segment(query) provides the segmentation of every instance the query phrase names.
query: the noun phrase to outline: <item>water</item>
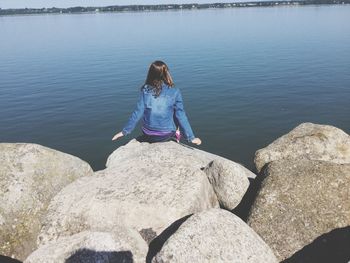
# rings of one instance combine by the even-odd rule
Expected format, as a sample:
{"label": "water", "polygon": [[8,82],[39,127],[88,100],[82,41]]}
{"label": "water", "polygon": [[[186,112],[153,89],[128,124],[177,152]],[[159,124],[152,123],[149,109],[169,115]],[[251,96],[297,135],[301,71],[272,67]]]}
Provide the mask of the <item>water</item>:
{"label": "water", "polygon": [[190,11],[69,15],[49,15],[0,17],[0,142],[31,142],[40,144],[75,155],[89,162],[95,170],[104,168],[107,155],[141,132],[137,128],[131,136],[118,142],[111,142],[112,136],[122,128],[135,106],[139,88],[144,81],[149,63],[157,59],[163,59],[168,64],[176,84],[182,91],[187,112],[195,134],[204,141],[200,148],[226,157],[253,169],[254,152],[304,121],[334,125],[350,133],[350,5],[334,6],[252,8]]}

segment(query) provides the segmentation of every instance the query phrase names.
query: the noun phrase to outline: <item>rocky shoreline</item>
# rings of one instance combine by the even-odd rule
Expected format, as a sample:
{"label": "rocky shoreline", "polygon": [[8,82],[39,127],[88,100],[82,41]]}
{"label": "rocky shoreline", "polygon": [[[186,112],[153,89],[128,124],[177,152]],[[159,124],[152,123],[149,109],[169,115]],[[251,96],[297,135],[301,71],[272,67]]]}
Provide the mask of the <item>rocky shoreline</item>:
{"label": "rocky shoreline", "polygon": [[[93,172],[90,165],[76,157],[35,144],[17,143],[0,143],[1,180],[0,187],[0,255],[0,263],[11,262],[10,257],[29,263],[114,262],[195,262],[321,262],[328,257],[333,262],[350,262],[350,136],[336,127],[308,123],[304,123],[255,153],[255,163],[258,174],[251,172],[242,165],[213,154],[172,142],[152,144],[138,142],[134,140],[114,151],[109,157],[104,170]],[[244,207],[245,217],[239,212]]]}

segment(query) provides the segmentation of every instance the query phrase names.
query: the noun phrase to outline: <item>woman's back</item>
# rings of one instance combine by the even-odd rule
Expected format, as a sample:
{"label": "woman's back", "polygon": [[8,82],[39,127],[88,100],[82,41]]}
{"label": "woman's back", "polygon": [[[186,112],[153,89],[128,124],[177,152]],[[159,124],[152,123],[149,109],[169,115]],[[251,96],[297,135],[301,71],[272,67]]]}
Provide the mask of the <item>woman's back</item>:
{"label": "woman's back", "polygon": [[170,87],[164,84],[163,83],[162,89],[159,95],[157,97],[153,89],[150,85],[145,85],[142,90],[145,110],[144,108],[143,124],[146,128],[164,131],[175,131],[176,127],[174,121],[174,111],[176,104],[176,100],[179,90],[174,87]]}

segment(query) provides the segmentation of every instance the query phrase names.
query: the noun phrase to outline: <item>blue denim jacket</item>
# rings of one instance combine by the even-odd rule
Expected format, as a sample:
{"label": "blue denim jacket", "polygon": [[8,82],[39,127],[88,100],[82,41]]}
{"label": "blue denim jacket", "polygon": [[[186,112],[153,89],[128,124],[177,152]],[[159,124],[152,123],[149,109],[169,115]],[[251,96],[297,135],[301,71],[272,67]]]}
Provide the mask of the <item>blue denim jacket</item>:
{"label": "blue denim jacket", "polygon": [[179,89],[175,87],[169,87],[163,83],[161,94],[156,98],[154,92],[147,84],[142,88],[136,108],[129,119],[127,123],[122,130],[123,135],[126,135],[132,132],[139,120],[143,117],[143,126],[150,130],[161,131],[176,131],[175,121],[179,124],[182,135],[189,141],[192,141],[195,137],[192,130],[185,112],[181,93]]}

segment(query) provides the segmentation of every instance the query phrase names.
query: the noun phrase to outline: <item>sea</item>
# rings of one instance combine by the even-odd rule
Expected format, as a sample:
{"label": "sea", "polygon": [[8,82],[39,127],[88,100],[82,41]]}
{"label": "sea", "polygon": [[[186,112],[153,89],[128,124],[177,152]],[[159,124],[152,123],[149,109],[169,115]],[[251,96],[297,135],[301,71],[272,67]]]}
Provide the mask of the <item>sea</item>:
{"label": "sea", "polygon": [[120,131],[135,108],[140,88],[145,80],[149,64],[155,60],[162,60],[168,64],[176,86],[181,90],[187,115],[196,136],[202,139],[202,145],[197,147],[240,163],[254,171],[254,153],[303,122],[333,125],[350,134],[350,5],[256,7],[197,10],[141,12],[0,16],[0,142],[16,142],[35,143],[75,155],[88,162],[96,170],[104,169],[107,157],[116,149],[141,134],[139,126],[128,136],[116,142],[111,140],[114,134]]}

